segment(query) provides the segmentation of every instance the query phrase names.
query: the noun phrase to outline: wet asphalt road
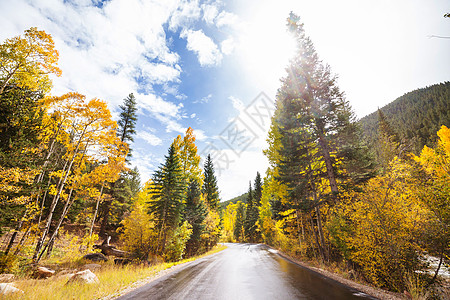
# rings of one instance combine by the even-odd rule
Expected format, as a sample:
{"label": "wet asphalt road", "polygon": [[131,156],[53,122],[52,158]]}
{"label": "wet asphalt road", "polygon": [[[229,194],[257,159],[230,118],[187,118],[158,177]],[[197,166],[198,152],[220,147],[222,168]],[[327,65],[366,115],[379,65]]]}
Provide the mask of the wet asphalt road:
{"label": "wet asphalt road", "polygon": [[356,290],[352,289],[312,271],[308,270],[281,257],[275,251],[261,244],[226,244],[228,248],[216,254],[194,261],[179,269],[118,298],[122,300],[127,299],[271,299],[337,299],[374,299]]}

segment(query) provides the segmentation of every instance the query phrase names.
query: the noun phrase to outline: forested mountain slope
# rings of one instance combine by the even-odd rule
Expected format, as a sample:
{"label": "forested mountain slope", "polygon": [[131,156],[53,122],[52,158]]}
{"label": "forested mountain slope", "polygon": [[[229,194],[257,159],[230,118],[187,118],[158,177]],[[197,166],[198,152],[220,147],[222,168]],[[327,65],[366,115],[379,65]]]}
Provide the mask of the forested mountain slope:
{"label": "forested mountain slope", "polygon": [[243,194],[239,196],[238,196],[226,201],[220,202],[220,206],[224,209],[230,204],[232,203],[233,204],[238,203],[236,202],[240,201],[246,204],[248,196],[248,192],[247,192]]}
{"label": "forested mountain slope", "polygon": [[[450,126],[450,82],[444,82],[427,87],[415,90],[404,95],[380,109],[393,128],[401,138],[410,148],[409,150],[417,154],[426,145],[430,146],[435,143],[436,133],[442,125]],[[378,128],[378,117],[377,112],[373,112],[359,121],[362,127],[365,136],[370,145],[377,140],[378,136],[377,132]]]}

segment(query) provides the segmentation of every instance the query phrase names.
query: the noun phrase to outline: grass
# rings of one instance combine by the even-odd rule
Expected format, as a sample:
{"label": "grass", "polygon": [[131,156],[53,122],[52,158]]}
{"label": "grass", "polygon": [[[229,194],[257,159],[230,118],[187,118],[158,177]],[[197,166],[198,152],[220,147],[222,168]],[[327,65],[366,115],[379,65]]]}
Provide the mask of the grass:
{"label": "grass", "polygon": [[[94,272],[99,279],[100,283],[96,284],[75,284],[66,285],[68,280],[67,277],[57,275],[44,280],[30,279],[23,279],[15,282],[14,285],[23,291],[23,294],[10,295],[7,299],[26,299],[34,300],[57,299],[99,299],[114,294],[118,293],[135,282],[156,276],[157,273],[176,265],[192,261],[218,252],[223,250],[227,247],[222,245],[218,245],[210,251],[202,255],[179,261],[170,263],[163,263],[148,267],[132,265],[122,266],[117,266],[110,262],[103,263],[102,268]],[[0,295],[0,299],[6,299],[1,297]]]}

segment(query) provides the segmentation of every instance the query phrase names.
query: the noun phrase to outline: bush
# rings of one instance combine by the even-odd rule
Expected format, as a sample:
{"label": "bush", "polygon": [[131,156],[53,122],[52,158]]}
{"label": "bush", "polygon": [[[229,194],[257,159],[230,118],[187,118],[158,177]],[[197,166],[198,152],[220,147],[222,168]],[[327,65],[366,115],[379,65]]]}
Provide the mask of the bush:
{"label": "bush", "polygon": [[192,227],[186,220],[182,225],[175,230],[172,236],[168,242],[166,246],[164,256],[165,260],[170,261],[174,261],[181,260],[184,254],[184,251],[186,247],[186,244],[189,239],[192,232]]}

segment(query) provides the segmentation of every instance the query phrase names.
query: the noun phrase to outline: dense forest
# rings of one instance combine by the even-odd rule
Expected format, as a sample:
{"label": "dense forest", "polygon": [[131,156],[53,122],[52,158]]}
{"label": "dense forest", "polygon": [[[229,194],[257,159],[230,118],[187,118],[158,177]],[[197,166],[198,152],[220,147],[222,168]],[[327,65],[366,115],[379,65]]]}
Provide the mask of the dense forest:
{"label": "dense forest", "polygon": [[[418,155],[425,145],[430,146],[435,145],[437,138],[435,133],[440,129],[440,125],[450,125],[450,82],[445,82],[427,87],[415,90],[402,96],[385,106],[379,109],[394,129],[406,146],[408,146],[408,150]],[[364,117],[359,121],[362,127],[364,135],[370,145],[376,144],[378,137],[378,113],[376,112]]]}
{"label": "dense forest", "polygon": [[[269,146],[264,152],[271,164],[263,180],[257,175],[243,201],[241,196],[227,206],[224,212],[224,236],[228,241],[249,242],[263,242],[278,248],[295,257],[337,270],[379,287],[394,291],[411,291],[414,298],[443,297],[439,292],[439,270],[450,258],[450,172],[450,138],[449,119],[449,82],[411,92],[358,122],[338,86],[329,66],[320,60],[312,42],[306,34],[298,16],[291,14],[287,26],[297,42],[297,54],[291,61],[276,97],[276,109],[267,139]],[[426,260],[427,255],[437,256],[439,265],[431,269]]]}
{"label": "dense forest", "polygon": [[[120,107],[119,120],[113,120],[106,102],[95,98],[90,100],[80,93],[72,92],[59,96],[51,96],[52,83],[49,74],[61,76],[61,71],[57,66],[59,54],[50,35],[31,27],[24,35],[7,39],[0,47],[1,62],[0,79],[0,230],[2,236],[2,248],[0,254],[0,272],[16,272],[31,262],[36,264],[55,255],[63,256],[70,251],[77,253],[78,257],[93,251],[93,244],[110,236],[128,253],[127,258],[142,261],[157,260],[174,261],[208,251],[218,242],[220,234],[219,197],[213,162],[208,158],[202,171],[192,128],[187,129],[185,136],[180,135],[175,138],[162,165],[156,171],[152,179],[141,186],[138,171],[130,168],[129,160],[132,154],[130,146],[136,133],[137,111],[137,101],[132,93],[127,96]],[[69,245],[57,245],[60,239],[73,242]]]}

